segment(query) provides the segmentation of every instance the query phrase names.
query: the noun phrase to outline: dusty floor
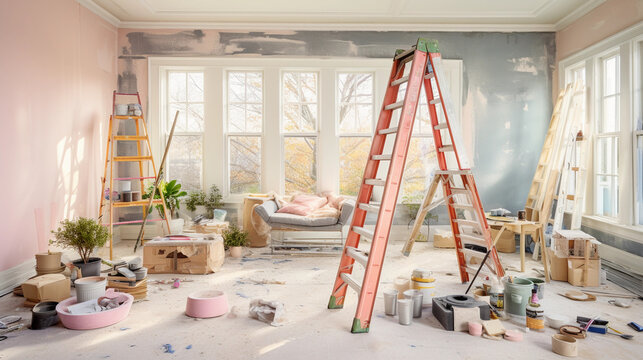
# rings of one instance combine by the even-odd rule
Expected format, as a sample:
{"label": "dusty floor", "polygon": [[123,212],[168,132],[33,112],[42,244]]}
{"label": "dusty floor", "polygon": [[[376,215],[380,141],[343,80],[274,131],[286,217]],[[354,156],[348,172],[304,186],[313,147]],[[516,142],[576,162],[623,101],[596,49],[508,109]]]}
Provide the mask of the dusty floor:
{"label": "dusty floor", "polygon": [[[396,317],[384,316],[382,297],[378,295],[369,334],[353,334],[349,332],[357,299],[356,295],[350,288],[344,310],[330,310],[326,308],[339,257],[299,257],[262,255],[263,249],[252,249],[244,259],[227,259],[220,272],[204,276],[178,276],[194,281],[183,283],[179,289],[171,289],[169,285],[150,285],[147,301],[135,303],[125,321],[106,328],[89,331],[67,330],[60,325],[40,331],[26,329],[8,334],[8,339],[0,342],[0,359],[146,359],[150,358],[265,359],[428,359],[543,359],[564,358],[551,352],[551,336],[555,331],[549,328],[543,333],[529,332],[522,342],[494,341],[444,330],[427,308],[422,317],[410,326],[398,325]],[[437,293],[444,295],[464,292],[467,287],[459,282],[454,251],[434,249],[430,243],[418,243],[410,257],[406,258],[399,253],[403,243],[390,244],[379,290],[391,287],[393,279],[401,275],[409,275],[413,268],[421,266],[433,270],[437,280]],[[643,303],[637,299],[630,309],[618,308],[608,303],[609,298],[599,297],[597,302],[574,302],[556,294],[573,286],[566,283],[554,282],[546,286],[545,311],[565,314],[571,317],[600,315],[618,329],[633,333],[626,323],[633,320],[643,324]],[[643,334],[636,334],[633,340],[625,340],[616,336],[590,333],[589,338],[579,342],[579,359],[641,359]],[[184,316],[186,294],[206,288],[221,289],[227,293],[231,311],[220,318],[197,320]],[[289,323],[281,327],[273,327],[247,317],[248,303],[253,298],[279,300],[285,304]],[[18,314],[29,320],[29,311],[21,306],[24,299],[11,295],[0,298],[0,314]],[[519,266],[518,254],[500,254],[505,266]],[[243,279],[285,281],[285,285],[253,285]],[[116,255],[131,255],[132,243],[125,242],[116,248]],[[171,354],[162,352],[162,344],[171,344],[175,352]],[[151,275],[150,280],[169,279],[177,275]],[[526,269],[540,266],[529,258]],[[613,284],[600,287],[625,292]],[[504,322],[506,328],[522,328],[509,322]],[[533,270],[523,275],[535,276]]]}

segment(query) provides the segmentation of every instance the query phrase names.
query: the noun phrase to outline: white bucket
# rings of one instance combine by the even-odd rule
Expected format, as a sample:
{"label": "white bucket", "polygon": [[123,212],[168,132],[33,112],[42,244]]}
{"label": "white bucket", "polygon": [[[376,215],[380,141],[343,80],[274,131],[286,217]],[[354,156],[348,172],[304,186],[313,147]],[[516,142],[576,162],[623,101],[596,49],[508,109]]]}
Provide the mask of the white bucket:
{"label": "white bucket", "polygon": [[116,104],[115,107],[115,114],[118,115],[122,116],[128,114],[128,105],[126,104]]}
{"label": "white bucket", "polygon": [[432,272],[425,269],[418,268],[413,271],[411,281],[412,279],[412,288],[421,291],[423,295],[423,305],[424,307],[432,305],[432,299],[435,295],[435,278],[432,277]]}
{"label": "white bucket", "polygon": [[105,277],[93,276],[76,280],[74,284],[76,289],[77,299],[77,303],[79,303],[95,299],[97,299],[105,295],[107,281]]}
{"label": "white bucket", "polygon": [[131,191],[131,181],[122,181],[120,182],[121,192],[127,192]]}

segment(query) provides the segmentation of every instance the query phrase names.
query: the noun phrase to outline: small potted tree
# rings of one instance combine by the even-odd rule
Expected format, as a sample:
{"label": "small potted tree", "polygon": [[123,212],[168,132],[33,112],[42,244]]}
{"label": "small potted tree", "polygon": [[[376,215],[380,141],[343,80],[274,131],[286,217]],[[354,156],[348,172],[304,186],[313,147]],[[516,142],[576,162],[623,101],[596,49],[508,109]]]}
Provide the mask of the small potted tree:
{"label": "small potted tree", "polygon": [[231,257],[236,258],[240,258],[242,255],[242,248],[247,245],[248,241],[248,233],[240,229],[235,225],[231,225],[228,229],[223,232],[224,245],[228,250],[229,248]]}
{"label": "small potted tree", "polygon": [[202,190],[198,190],[190,193],[185,201],[186,208],[192,212],[196,212],[196,215],[205,215],[210,219],[214,218],[214,210],[222,208],[224,205],[223,200],[222,202],[223,197],[220,190],[216,185],[212,185],[208,194]]}
{"label": "small potted tree", "polygon": [[56,238],[52,242],[62,247],[67,248],[74,249],[78,252],[80,259],[73,261],[73,264],[81,270],[83,277],[100,275],[101,259],[97,257],[90,257],[95,248],[104,246],[109,238],[109,233],[106,227],[100,224],[100,222],[93,219],[80,217],[80,218],[73,220],[66,219],[61,222],[61,227],[52,232]]}
{"label": "small potted tree", "polygon": [[[178,180],[172,180],[169,182],[161,181],[156,191],[154,198],[156,199],[160,199],[160,192],[162,192],[165,200],[165,205],[170,214],[170,232],[173,234],[179,234],[183,232],[184,220],[178,217],[178,211],[180,208],[180,198],[186,196],[187,192],[181,190],[181,184],[176,181]],[[156,204],[155,207],[159,215],[164,219],[163,206],[160,204]],[[153,190],[153,185],[147,189],[147,191],[143,196],[144,199],[149,199]],[[150,207],[150,213],[152,210]]]}

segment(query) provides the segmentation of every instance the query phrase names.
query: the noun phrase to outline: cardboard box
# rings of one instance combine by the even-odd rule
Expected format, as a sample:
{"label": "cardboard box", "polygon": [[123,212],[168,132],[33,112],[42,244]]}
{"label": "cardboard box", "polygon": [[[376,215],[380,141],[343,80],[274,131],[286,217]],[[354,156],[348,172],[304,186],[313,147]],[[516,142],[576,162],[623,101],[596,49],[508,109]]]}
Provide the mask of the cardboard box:
{"label": "cardboard box", "polygon": [[50,301],[54,301],[59,302],[70,297],[71,289],[70,280],[62,274],[47,274],[30,279],[23,283],[22,286],[23,295],[27,301],[33,302]]}
{"label": "cardboard box", "polygon": [[149,241],[145,244],[143,254],[143,266],[148,268],[148,273],[169,273],[192,274],[208,274],[219,270],[224,261],[225,253],[222,236],[216,236],[214,240],[172,240],[162,239]]}
{"label": "cardboard box", "polygon": [[561,257],[557,256],[551,248],[547,248],[547,253],[549,262],[549,266],[550,276],[552,280],[563,281],[568,281],[567,257]]}
{"label": "cardboard box", "polygon": [[[502,234],[497,243],[496,242],[496,247],[497,251],[505,253],[515,253],[516,249],[515,233],[506,229]],[[490,225],[491,233],[491,239],[494,240],[503,225]]]}
{"label": "cardboard box", "polygon": [[436,229],[433,238],[433,246],[437,248],[455,248],[455,242],[454,237],[451,231],[445,231],[440,229]]}
{"label": "cardboard box", "polygon": [[[567,281],[574,286],[582,286],[595,287],[600,285],[600,259],[592,259],[585,261],[584,259],[570,258],[567,261]],[[584,270],[587,265],[588,270],[586,283],[583,278]]]}
{"label": "cardboard box", "polygon": [[598,245],[601,243],[594,238],[594,237],[579,230],[557,230],[552,236],[552,247],[559,257],[584,257],[585,247],[587,246],[590,252],[589,257],[594,259],[598,258]]}

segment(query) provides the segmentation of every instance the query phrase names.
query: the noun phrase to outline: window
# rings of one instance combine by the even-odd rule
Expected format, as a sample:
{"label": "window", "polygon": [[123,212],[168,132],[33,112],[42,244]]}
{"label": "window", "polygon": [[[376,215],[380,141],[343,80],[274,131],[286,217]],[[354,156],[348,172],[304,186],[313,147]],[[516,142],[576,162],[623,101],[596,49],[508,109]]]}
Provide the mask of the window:
{"label": "window", "polygon": [[596,120],[595,153],[595,214],[600,215],[614,217],[618,216],[618,175],[620,115],[620,109],[619,54],[601,58],[601,78],[600,112]]}
{"label": "window", "polygon": [[228,188],[230,193],[237,194],[261,191],[261,153],[263,122],[263,76],[262,72],[246,71],[227,71],[227,135],[228,157]]}
{"label": "window", "polygon": [[282,123],[284,166],[284,174],[283,174],[285,193],[290,194],[297,192],[317,193],[317,123],[319,115],[318,108],[319,101],[318,96],[318,72],[301,72],[287,71],[282,73]]}
{"label": "window", "polygon": [[340,194],[354,196],[358,194],[365,167],[370,151],[373,128],[374,110],[373,102],[374,94],[373,74],[360,72],[338,72],[336,81],[337,85],[338,106],[337,111],[340,154],[339,167],[339,179]]}
{"label": "window", "polygon": [[643,90],[643,56],[643,38],[636,41],[635,49],[634,74],[633,78],[635,78],[633,99],[634,111],[635,146],[634,153],[635,168],[634,175],[634,186],[636,194],[635,217],[635,224],[643,225]]}
{"label": "window", "polygon": [[168,137],[176,111],[180,111],[168,156],[167,179],[176,179],[182,184],[182,188],[188,190],[202,189],[203,147],[204,117],[204,72],[179,72],[169,71],[167,75],[167,123],[165,127],[165,136]]}

